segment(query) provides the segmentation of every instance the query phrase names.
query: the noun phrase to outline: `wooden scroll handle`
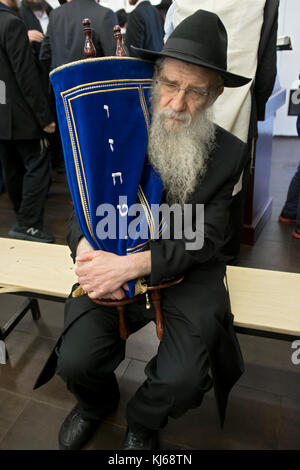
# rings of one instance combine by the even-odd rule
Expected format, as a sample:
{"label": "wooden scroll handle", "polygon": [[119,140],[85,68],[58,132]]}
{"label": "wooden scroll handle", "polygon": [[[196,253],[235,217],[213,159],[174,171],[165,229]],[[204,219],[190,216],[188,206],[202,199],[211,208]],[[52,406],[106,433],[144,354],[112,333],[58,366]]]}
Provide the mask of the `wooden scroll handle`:
{"label": "wooden scroll handle", "polygon": [[85,36],[84,49],[84,57],[87,58],[92,58],[96,57],[96,50],[92,40],[91,21],[87,18],[82,21],[84,36]]}
{"label": "wooden scroll handle", "polygon": [[100,305],[116,307],[119,315],[119,334],[121,338],[125,340],[129,337],[130,333],[129,329],[127,325],[125,317],[126,305],[127,305],[136,301],[137,300],[142,298],[141,294],[137,295],[132,298],[128,298],[121,300],[115,300],[105,299],[101,300],[101,299],[97,300],[95,299],[92,301]]}
{"label": "wooden scroll handle", "polygon": [[156,315],[156,331],[158,339],[161,341],[163,333],[164,328],[164,324],[161,305],[161,289],[171,287],[179,283],[184,279],[181,277],[176,279],[159,285],[153,286],[148,286],[146,291],[150,291],[151,295],[151,299],[155,309]]}
{"label": "wooden scroll handle", "polygon": [[114,38],[116,42],[116,50],[115,55],[118,57],[123,57],[127,56],[126,52],[123,46],[123,40],[121,32],[121,29],[119,25],[116,25],[114,28]]}

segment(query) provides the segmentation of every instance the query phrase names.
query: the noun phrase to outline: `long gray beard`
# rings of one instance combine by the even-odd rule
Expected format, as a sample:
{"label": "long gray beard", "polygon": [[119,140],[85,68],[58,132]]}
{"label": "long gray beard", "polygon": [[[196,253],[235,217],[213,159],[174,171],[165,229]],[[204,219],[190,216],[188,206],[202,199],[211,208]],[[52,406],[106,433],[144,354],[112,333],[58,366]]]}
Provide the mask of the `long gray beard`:
{"label": "long gray beard", "polygon": [[[151,127],[149,136],[148,151],[149,161],[161,177],[166,194],[168,204],[178,203],[182,205],[188,201],[188,197],[193,193],[197,184],[199,184],[205,175],[210,154],[214,146],[215,140],[215,127],[211,119],[213,114],[210,109],[200,110],[192,121],[190,114],[184,113],[177,113],[167,108],[159,109],[154,104]],[[166,116],[182,119],[180,124],[169,120],[165,120]]]}

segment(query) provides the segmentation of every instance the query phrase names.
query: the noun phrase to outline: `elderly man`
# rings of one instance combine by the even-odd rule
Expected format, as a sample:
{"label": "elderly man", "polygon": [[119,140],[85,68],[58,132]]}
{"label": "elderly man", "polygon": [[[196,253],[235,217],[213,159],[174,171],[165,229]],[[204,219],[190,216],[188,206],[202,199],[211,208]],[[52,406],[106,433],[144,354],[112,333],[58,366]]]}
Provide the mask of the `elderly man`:
{"label": "elderly man", "polygon": [[[148,275],[153,286],[183,274],[185,280],[163,292],[164,333],[156,355],[147,365],[145,371],[147,378],[128,403],[126,414],[128,426],[123,449],[158,449],[158,430],[166,426],[169,417],[178,418],[189,409],[200,405],[205,393],[214,386],[221,425],[224,421],[227,399],[230,390],[243,371],[243,361],[233,327],[227,292],[224,284],[225,264],[220,257],[219,250],[222,245],[228,221],[232,190],[240,175],[245,163],[245,146],[239,139],[212,123],[210,107],[226,87],[243,86],[249,79],[229,73],[226,68],[227,35],[223,24],[215,14],[200,10],[180,24],[174,31],[161,52],[134,50],[140,57],[156,61],[152,95],[152,120],[148,148],[149,160],[161,177],[164,187],[164,200],[169,204],[178,203],[184,210],[190,203],[194,210],[198,204],[204,204],[204,242],[201,249],[189,250],[185,238],[152,240],[149,249],[129,256],[119,256],[105,251],[93,251],[83,237],[74,217],[71,225],[68,241],[78,265],[76,271],[79,282],[88,294],[75,299],[70,297],[67,302],[64,332],[35,386],[43,385],[56,371],[66,382],[68,388],[79,402],[67,417],[60,430],[59,441],[60,449],[79,449],[91,438],[100,421],[118,406],[119,390],[114,371],[125,356],[125,341],[118,335],[118,317],[114,308],[100,306],[92,301],[105,297],[122,299],[129,280]],[[154,308],[146,309],[144,300],[129,304],[126,314],[131,333],[139,329],[155,318]],[[194,217],[192,225],[197,225]]]}

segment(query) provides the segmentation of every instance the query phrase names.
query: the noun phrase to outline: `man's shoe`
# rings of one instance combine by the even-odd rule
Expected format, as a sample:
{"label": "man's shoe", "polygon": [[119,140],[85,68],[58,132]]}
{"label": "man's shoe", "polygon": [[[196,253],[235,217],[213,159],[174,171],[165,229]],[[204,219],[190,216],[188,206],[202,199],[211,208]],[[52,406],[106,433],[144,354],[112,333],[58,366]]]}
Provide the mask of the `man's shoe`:
{"label": "man's shoe", "polygon": [[30,241],[42,242],[47,243],[53,243],[55,239],[54,240],[54,236],[50,233],[44,232],[37,228],[31,227],[24,227],[17,224],[15,224],[8,233],[9,237],[12,238]]}
{"label": "man's shoe", "polygon": [[83,445],[89,441],[97,429],[99,424],[100,424],[100,420],[87,420],[83,418],[80,413],[78,405],[76,405],[69,414],[66,418],[61,427],[59,434],[59,450],[80,450],[83,446]]}
{"label": "man's shoe", "polygon": [[300,239],[300,227],[297,226],[292,234],[293,237],[297,239]]}
{"label": "man's shoe", "polygon": [[158,431],[151,431],[147,437],[144,437],[135,432],[133,432],[127,427],[123,448],[123,450],[159,450]]}
{"label": "man's shoe", "polygon": [[289,214],[283,211],[282,211],[278,218],[279,221],[285,223],[295,223],[296,221],[296,216]]}

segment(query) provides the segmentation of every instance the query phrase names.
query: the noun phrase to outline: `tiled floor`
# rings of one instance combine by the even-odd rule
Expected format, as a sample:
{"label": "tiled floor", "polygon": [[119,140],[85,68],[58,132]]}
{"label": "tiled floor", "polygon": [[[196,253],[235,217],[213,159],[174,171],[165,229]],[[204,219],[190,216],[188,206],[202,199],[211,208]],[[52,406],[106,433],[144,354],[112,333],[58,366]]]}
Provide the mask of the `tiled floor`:
{"label": "tiled floor", "polygon": [[[178,420],[171,419],[161,434],[163,449],[300,449],[300,365],[293,365],[291,359],[292,350],[289,342],[239,335],[240,342],[246,365],[245,373],[233,390],[229,402],[226,422],[223,431],[219,428],[213,393],[207,394],[200,409],[192,410]],[[40,300],[42,318],[35,323],[28,313],[6,340],[9,357],[7,365],[0,365],[0,450],[18,450],[57,449],[57,434],[64,418],[75,403],[73,397],[67,392],[61,379],[57,377],[41,388],[33,392],[32,386],[61,329],[63,320],[63,304]],[[271,186],[270,191],[273,198],[273,214],[254,247],[242,246],[240,264],[244,266],[300,272],[300,242],[291,238],[292,227],[279,224],[277,218],[284,200],[289,182],[299,159],[300,141],[296,139],[274,138]],[[125,425],[124,413],[126,403],[143,380],[145,363],[155,354],[157,342],[153,327],[149,325],[128,339],[126,357],[117,370],[121,393],[121,400],[118,410],[104,421],[86,449],[121,449]],[[65,234],[70,205],[70,200],[63,175],[53,174],[53,183],[46,210],[46,229],[55,232],[57,243],[65,243]],[[7,236],[7,231],[15,220],[6,195],[0,195],[0,236]],[[24,299],[15,295],[1,295],[0,324],[4,323]]]}

